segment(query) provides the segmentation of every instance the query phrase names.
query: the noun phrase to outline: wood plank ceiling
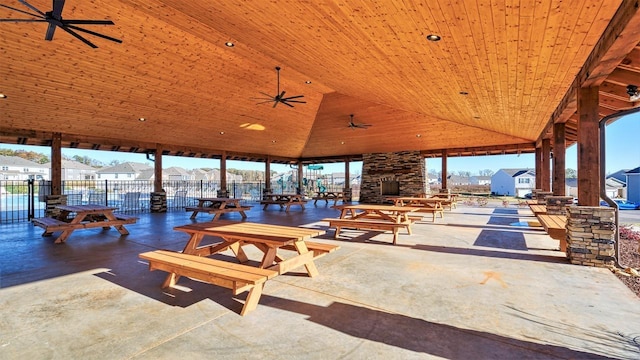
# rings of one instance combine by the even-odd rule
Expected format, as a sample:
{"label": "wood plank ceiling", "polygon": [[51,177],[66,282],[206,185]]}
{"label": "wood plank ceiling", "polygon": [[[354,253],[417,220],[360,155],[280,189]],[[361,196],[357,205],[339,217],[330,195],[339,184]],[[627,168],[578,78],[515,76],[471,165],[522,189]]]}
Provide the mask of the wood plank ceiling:
{"label": "wood plank ceiling", "polygon": [[[530,152],[562,112],[569,128],[569,143],[575,140],[571,88],[620,6],[629,2],[585,0],[493,1],[377,1],[359,0],[291,2],[263,1],[150,0],[143,2],[120,0],[83,2],[67,0],[62,16],[68,19],[111,19],[117,25],[90,29],[124,40],[119,44],[88,36],[100,48],[92,49],[58,28],[52,42],[44,41],[46,23],[0,23],[0,92],[8,96],[0,101],[0,143],[47,144],[53,132],[61,132],[65,146],[146,153],[160,144],[168,154],[218,158],[223,152],[233,159],[261,160],[269,156],[276,161],[331,159],[377,152],[420,150],[429,156],[447,148],[465,155],[507,152]],[[602,114],[633,106],[624,90],[630,79],[640,86],[637,47],[625,59],[602,86]],[[261,93],[276,94],[276,66],[282,67],[280,86],[287,96],[303,94],[307,103],[290,108],[284,105],[258,104]],[[354,114],[354,122],[372,124],[367,130],[348,128],[349,115]],[[29,3],[46,12],[51,9],[51,1],[33,0]],[[0,18],[25,18],[20,14],[0,7]],[[439,42],[426,41],[428,33],[442,36]],[[19,1],[2,1],[8,6],[23,8]],[[224,46],[230,40],[235,47]]]}

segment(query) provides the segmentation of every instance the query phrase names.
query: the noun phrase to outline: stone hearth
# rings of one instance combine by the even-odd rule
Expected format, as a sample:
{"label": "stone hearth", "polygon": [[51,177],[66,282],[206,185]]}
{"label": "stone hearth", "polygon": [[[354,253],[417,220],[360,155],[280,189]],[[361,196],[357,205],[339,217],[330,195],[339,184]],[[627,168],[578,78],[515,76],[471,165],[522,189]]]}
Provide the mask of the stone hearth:
{"label": "stone hearth", "polygon": [[[386,196],[414,196],[418,194],[426,192],[425,169],[425,161],[419,151],[402,151],[404,152],[389,153],[363,154],[363,166],[361,183],[360,202],[365,203],[383,203]],[[397,185],[397,194],[391,194],[390,192],[396,193],[396,189],[395,185]]]}

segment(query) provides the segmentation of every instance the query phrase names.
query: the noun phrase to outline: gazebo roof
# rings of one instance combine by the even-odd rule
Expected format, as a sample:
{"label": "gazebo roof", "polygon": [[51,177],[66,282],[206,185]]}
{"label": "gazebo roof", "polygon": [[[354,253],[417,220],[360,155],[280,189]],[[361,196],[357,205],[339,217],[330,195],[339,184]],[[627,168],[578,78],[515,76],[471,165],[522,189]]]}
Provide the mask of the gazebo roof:
{"label": "gazebo roof", "polygon": [[[567,123],[567,145],[576,141],[577,86],[600,85],[600,115],[605,116],[636,105],[625,92],[628,84],[640,85],[637,25],[640,20],[632,1],[589,1],[577,9],[569,2],[544,0],[513,6],[482,1],[446,2],[352,1],[290,2],[180,1],[152,0],[141,3],[124,0],[83,2],[68,0],[61,15],[67,19],[111,19],[116,26],[80,26],[122,40],[120,44],[82,33],[99,48],[94,50],[58,27],[52,41],[45,41],[46,23],[0,23],[0,92],[8,96],[0,101],[0,142],[41,145],[50,143],[52,133],[62,133],[63,146],[133,152],[152,152],[160,143],[166,154],[199,157],[219,157],[224,153],[231,159],[264,160],[268,155],[274,162],[330,160],[367,153],[418,150],[431,157],[448,148],[451,155],[464,155],[532,152],[536,143],[550,136],[551,123]],[[259,103],[265,94],[276,95],[276,66],[280,66],[280,91],[289,96],[304,95],[305,104]],[[0,18],[25,18],[23,14],[0,7]],[[51,1],[33,0],[29,2],[43,11],[50,11]],[[366,129],[348,127],[351,113],[355,122],[373,125]],[[440,41],[427,41],[428,34],[440,35]],[[23,9],[18,0],[7,5]]]}

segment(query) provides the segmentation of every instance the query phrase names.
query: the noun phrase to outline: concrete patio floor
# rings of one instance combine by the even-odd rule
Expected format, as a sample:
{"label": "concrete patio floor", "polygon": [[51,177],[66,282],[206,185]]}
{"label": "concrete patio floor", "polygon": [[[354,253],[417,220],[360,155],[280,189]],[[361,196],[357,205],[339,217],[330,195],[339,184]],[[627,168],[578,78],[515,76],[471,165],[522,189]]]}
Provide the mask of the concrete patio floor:
{"label": "concrete patio floor", "polygon": [[[167,273],[150,271],[137,254],[158,248],[180,250],[187,240],[186,234],[171,230],[174,226],[190,223],[189,213],[141,214],[137,224],[126,226],[132,234],[122,237],[114,230],[94,229],[74,232],[64,244],[54,244],[51,238],[41,237],[41,230],[27,223],[0,225],[0,359],[340,359],[414,359],[435,358],[460,359],[640,359],[640,300],[607,270],[569,265],[557,248],[559,243],[537,228],[525,226],[534,219],[529,209],[459,207],[432,223],[429,215],[413,226],[414,235],[401,234],[396,246],[390,245],[392,234],[346,230],[340,240],[333,240],[333,229],[317,240],[342,246],[339,250],[315,261],[321,275],[311,279],[301,272],[279,276],[267,282],[257,309],[243,318],[239,314],[246,293],[233,297],[231,290],[181,278],[178,288],[164,293],[159,287]],[[288,214],[275,208],[264,211],[257,205],[248,213],[248,221],[288,225],[327,228],[319,219],[338,216],[338,210],[310,204],[304,212],[295,208]],[[212,217],[201,213],[195,221],[204,222]],[[222,218],[240,220],[240,215],[228,214]]]}

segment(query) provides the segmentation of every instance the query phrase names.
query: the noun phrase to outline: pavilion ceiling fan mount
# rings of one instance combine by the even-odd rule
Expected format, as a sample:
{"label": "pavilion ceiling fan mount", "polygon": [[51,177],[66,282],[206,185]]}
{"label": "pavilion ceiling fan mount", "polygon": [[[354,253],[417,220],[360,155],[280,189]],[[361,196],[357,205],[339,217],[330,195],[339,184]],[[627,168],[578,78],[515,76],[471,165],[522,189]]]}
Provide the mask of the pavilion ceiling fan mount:
{"label": "pavilion ceiling fan mount", "polygon": [[354,123],[354,118],[353,120],[354,114],[350,114],[350,118],[348,126],[350,128],[353,130],[358,129],[366,129],[373,125],[370,124],[358,123]]}
{"label": "pavilion ceiling fan mount", "polygon": [[257,103],[260,104],[273,102],[273,108],[275,108],[279,102],[290,107],[295,107],[289,103],[306,103],[306,101],[300,100],[305,95],[300,95],[285,97],[285,90],[280,91],[280,72],[281,68],[276,65],[275,69],[277,73],[277,91],[275,96],[273,96],[263,92],[259,92],[266,97],[255,98],[253,99],[264,100]]}
{"label": "pavilion ceiling fan mount", "polygon": [[24,0],[17,0],[23,5],[34,12],[26,11],[2,4],[0,6],[22,14],[25,14],[34,17],[29,19],[0,19],[0,22],[14,22],[18,23],[31,22],[45,22],[49,24],[45,36],[45,40],[52,41],[56,28],[60,28],[92,48],[97,48],[97,46],[79,34],[78,32],[86,33],[91,35],[122,44],[122,40],[82,28],[75,25],[114,25],[113,21],[109,20],[97,20],[75,19],[69,20],[61,18],[65,0],[52,0],[53,6],[51,11],[43,12]]}

